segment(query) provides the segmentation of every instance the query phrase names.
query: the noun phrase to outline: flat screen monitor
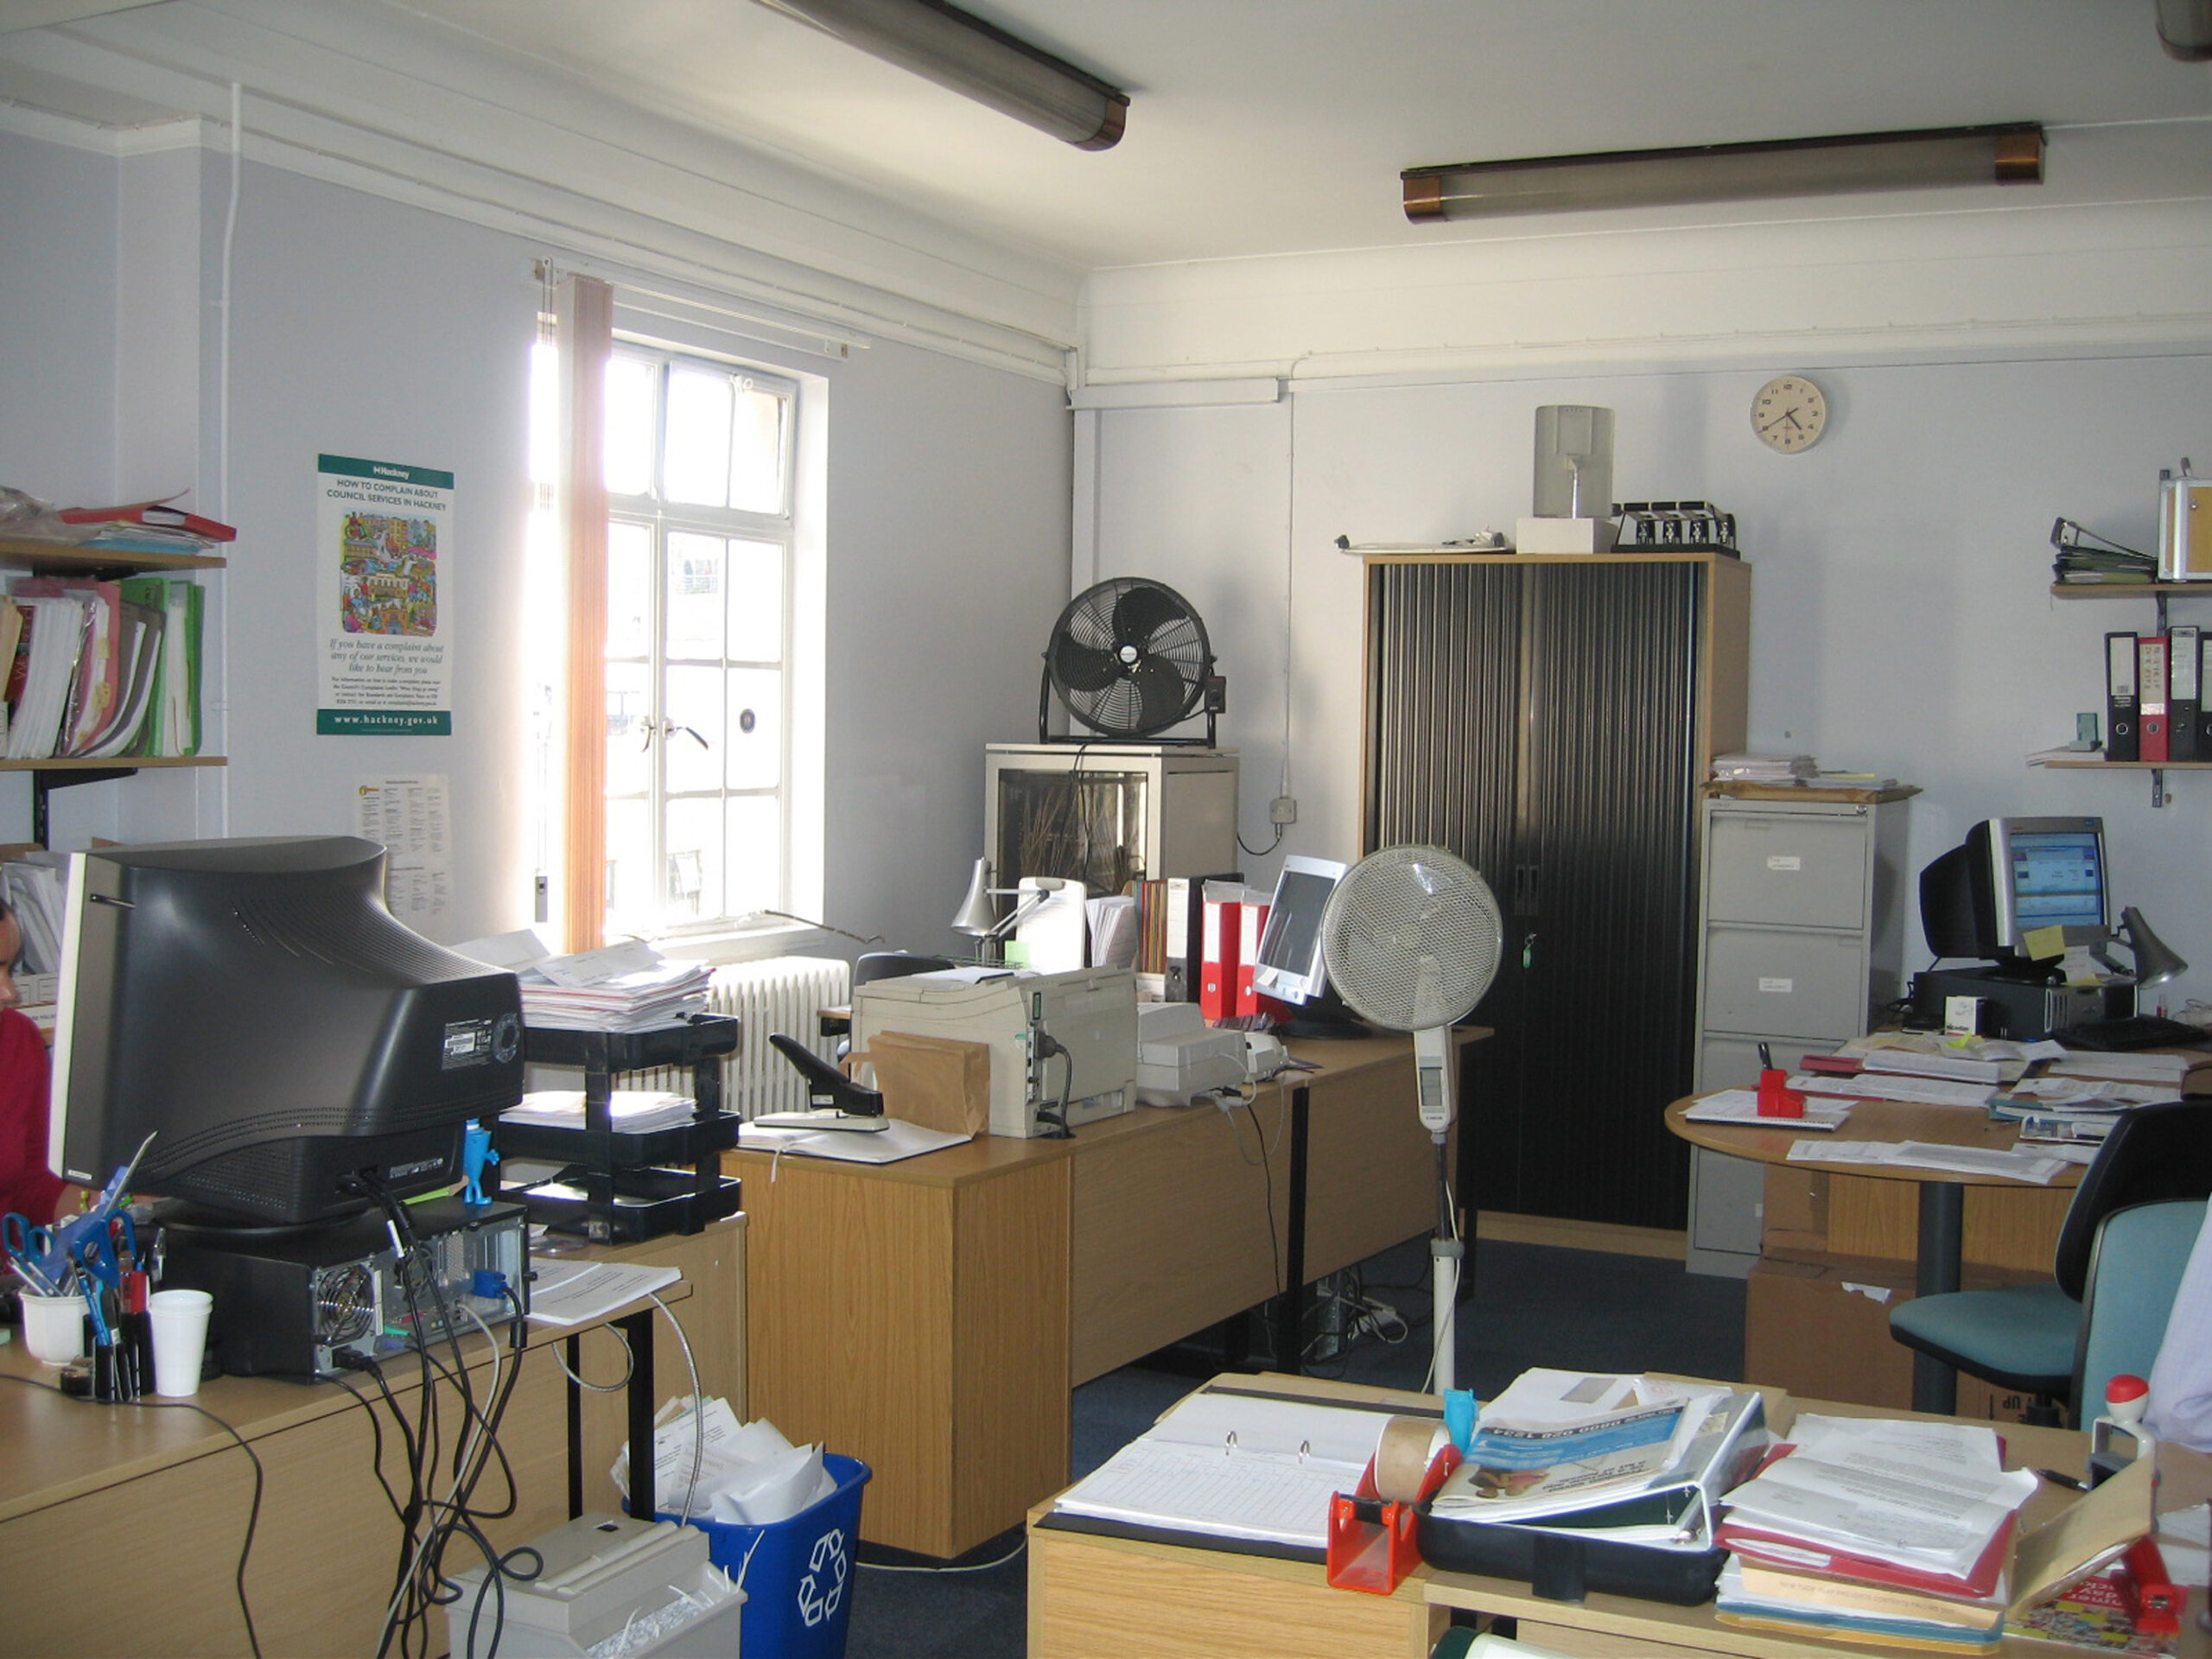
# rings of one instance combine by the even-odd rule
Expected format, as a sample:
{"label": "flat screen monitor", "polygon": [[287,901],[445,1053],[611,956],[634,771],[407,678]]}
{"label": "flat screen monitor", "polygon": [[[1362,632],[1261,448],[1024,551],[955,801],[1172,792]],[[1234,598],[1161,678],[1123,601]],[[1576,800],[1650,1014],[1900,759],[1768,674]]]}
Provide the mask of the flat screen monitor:
{"label": "flat screen monitor", "polygon": [[1930,863],[1921,877],[1922,923],[1929,950],[1937,957],[2003,961],[2030,957],[2025,936],[2046,926],[2100,931],[2108,928],[2110,913],[2107,868],[2101,819],[2094,817],[2018,817],[1986,821],[1973,827],[1963,843]]}
{"label": "flat screen monitor", "polygon": [[493,1116],[520,1098],[522,1031],[517,978],[424,940],[391,915],[383,899],[384,849],[365,839],[334,836],[227,840],[99,849],[72,856],[55,1044],[49,1150],[57,1172],[82,1185],[101,1186],[146,1143],[132,1190],[188,1202],[215,1220],[273,1226],[308,1225],[356,1212],[385,1194],[405,1199],[455,1182],[467,1120]]}
{"label": "flat screen monitor", "polygon": [[1322,918],[1329,899],[1349,866],[1338,861],[1294,855],[1287,855],[1273,893],[1254,965],[1254,984],[1259,990],[1288,1002],[1302,1004],[1320,997],[1325,986],[1321,937]]}

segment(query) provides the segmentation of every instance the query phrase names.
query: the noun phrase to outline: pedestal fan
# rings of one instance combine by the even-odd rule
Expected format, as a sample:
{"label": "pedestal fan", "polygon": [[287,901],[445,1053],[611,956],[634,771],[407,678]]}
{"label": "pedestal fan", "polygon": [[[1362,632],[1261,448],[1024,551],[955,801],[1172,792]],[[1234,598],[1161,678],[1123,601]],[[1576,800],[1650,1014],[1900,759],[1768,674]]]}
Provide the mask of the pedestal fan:
{"label": "pedestal fan", "polygon": [[1448,851],[1430,846],[1403,845],[1381,849],[1358,861],[1338,883],[1323,913],[1323,956],[1327,978],[1354,1012],[1376,1026],[1414,1034],[1417,1110],[1435,1146],[1440,1224],[1432,1244],[1434,1334],[1433,1376],[1439,1393],[1454,1387],[1455,1306],[1463,1247],[1447,1160],[1447,1136],[1456,1111],[1457,1065],[1450,1027],[1471,1012],[1493,982],[1503,940],[1502,918],[1493,894],[1479,873]]}

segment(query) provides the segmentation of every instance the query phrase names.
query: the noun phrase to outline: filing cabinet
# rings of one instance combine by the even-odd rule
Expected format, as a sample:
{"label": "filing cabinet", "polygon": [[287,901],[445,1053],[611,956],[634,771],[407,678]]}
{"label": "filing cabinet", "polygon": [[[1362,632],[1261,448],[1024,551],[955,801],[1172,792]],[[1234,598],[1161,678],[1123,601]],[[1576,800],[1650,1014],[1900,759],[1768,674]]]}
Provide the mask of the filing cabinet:
{"label": "filing cabinet", "polygon": [[[1913,790],[1792,792],[1782,799],[1713,796],[1706,801],[1705,867],[1701,886],[1695,1088],[1700,1091],[1755,1084],[1763,1041],[1782,1065],[1866,1033],[1872,1010],[1898,999],[1904,988],[1905,801]],[[1745,1276],[1759,1254],[1764,1166],[1702,1148],[1692,1149],[1688,1264],[1692,1271]]]}

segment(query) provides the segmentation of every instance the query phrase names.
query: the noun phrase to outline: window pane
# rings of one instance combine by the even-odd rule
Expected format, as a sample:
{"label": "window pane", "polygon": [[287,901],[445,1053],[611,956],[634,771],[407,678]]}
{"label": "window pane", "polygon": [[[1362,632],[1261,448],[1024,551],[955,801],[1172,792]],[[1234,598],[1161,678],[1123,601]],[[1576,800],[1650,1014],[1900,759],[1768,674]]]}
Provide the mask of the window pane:
{"label": "window pane", "polygon": [[673,366],[669,378],[667,433],[664,476],[666,496],[671,502],[721,507],[728,504],[732,415],[730,376],[686,368]]}
{"label": "window pane", "polygon": [[723,672],[719,667],[672,666],[667,671],[665,714],[671,728],[665,738],[665,787],[671,792],[712,791],[720,787],[722,769]]}
{"label": "window pane", "polygon": [[780,765],[785,737],[781,676],[772,670],[734,669],[727,674],[728,705],[727,782],[731,788],[773,789],[781,783]]}
{"label": "window pane", "polygon": [[607,720],[605,788],[609,795],[643,794],[650,786],[652,759],[647,740],[652,713],[650,668],[645,664],[609,663],[607,667]]}
{"label": "window pane", "polygon": [[644,658],[650,655],[652,638],[652,556],[651,529],[645,525],[617,522],[608,524],[607,654],[610,658]]}
{"label": "window pane", "polygon": [[677,925],[723,915],[722,802],[719,798],[671,801],[667,809],[667,852],[664,875],[669,925]]}
{"label": "window pane", "polygon": [[780,905],[783,856],[779,805],[774,797],[732,798],[728,804],[728,899],[729,915],[741,916]]}
{"label": "window pane", "polygon": [[734,661],[777,663],[782,660],[784,621],[783,550],[776,544],[734,539],[728,543],[728,657]]}
{"label": "window pane", "polygon": [[606,814],[607,933],[609,940],[631,933],[650,933],[656,926],[651,865],[652,838],[648,804],[641,799],[609,800]]}
{"label": "window pane", "polygon": [[724,579],[725,543],[722,537],[673,531],[668,537],[667,591],[664,630],[667,654],[674,658],[721,660],[723,646]]}
{"label": "window pane", "polygon": [[743,384],[737,393],[731,458],[729,505],[743,510],[767,513],[781,512],[784,504],[784,438],[788,407],[785,396]]}
{"label": "window pane", "polygon": [[657,364],[618,355],[609,361],[606,382],[604,467],[606,486],[612,494],[633,496],[647,494],[652,488],[653,449],[656,437],[656,393],[659,371]]}

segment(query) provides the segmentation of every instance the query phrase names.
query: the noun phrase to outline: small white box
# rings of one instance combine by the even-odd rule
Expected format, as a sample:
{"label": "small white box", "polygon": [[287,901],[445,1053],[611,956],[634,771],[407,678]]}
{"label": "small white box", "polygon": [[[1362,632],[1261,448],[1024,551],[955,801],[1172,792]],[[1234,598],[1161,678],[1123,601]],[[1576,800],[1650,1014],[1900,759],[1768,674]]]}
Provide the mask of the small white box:
{"label": "small white box", "polygon": [[1971,1036],[1978,1034],[1982,999],[1968,995],[1948,995],[1945,999],[1944,1032],[1946,1035]]}
{"label": "small white box", "polygon": [[1525,554],[1567,554],[1586,555],[1612,550],[1615,542],[1616,526],[1611,519],[1525,517],[1516,520],[1516,550]]}

